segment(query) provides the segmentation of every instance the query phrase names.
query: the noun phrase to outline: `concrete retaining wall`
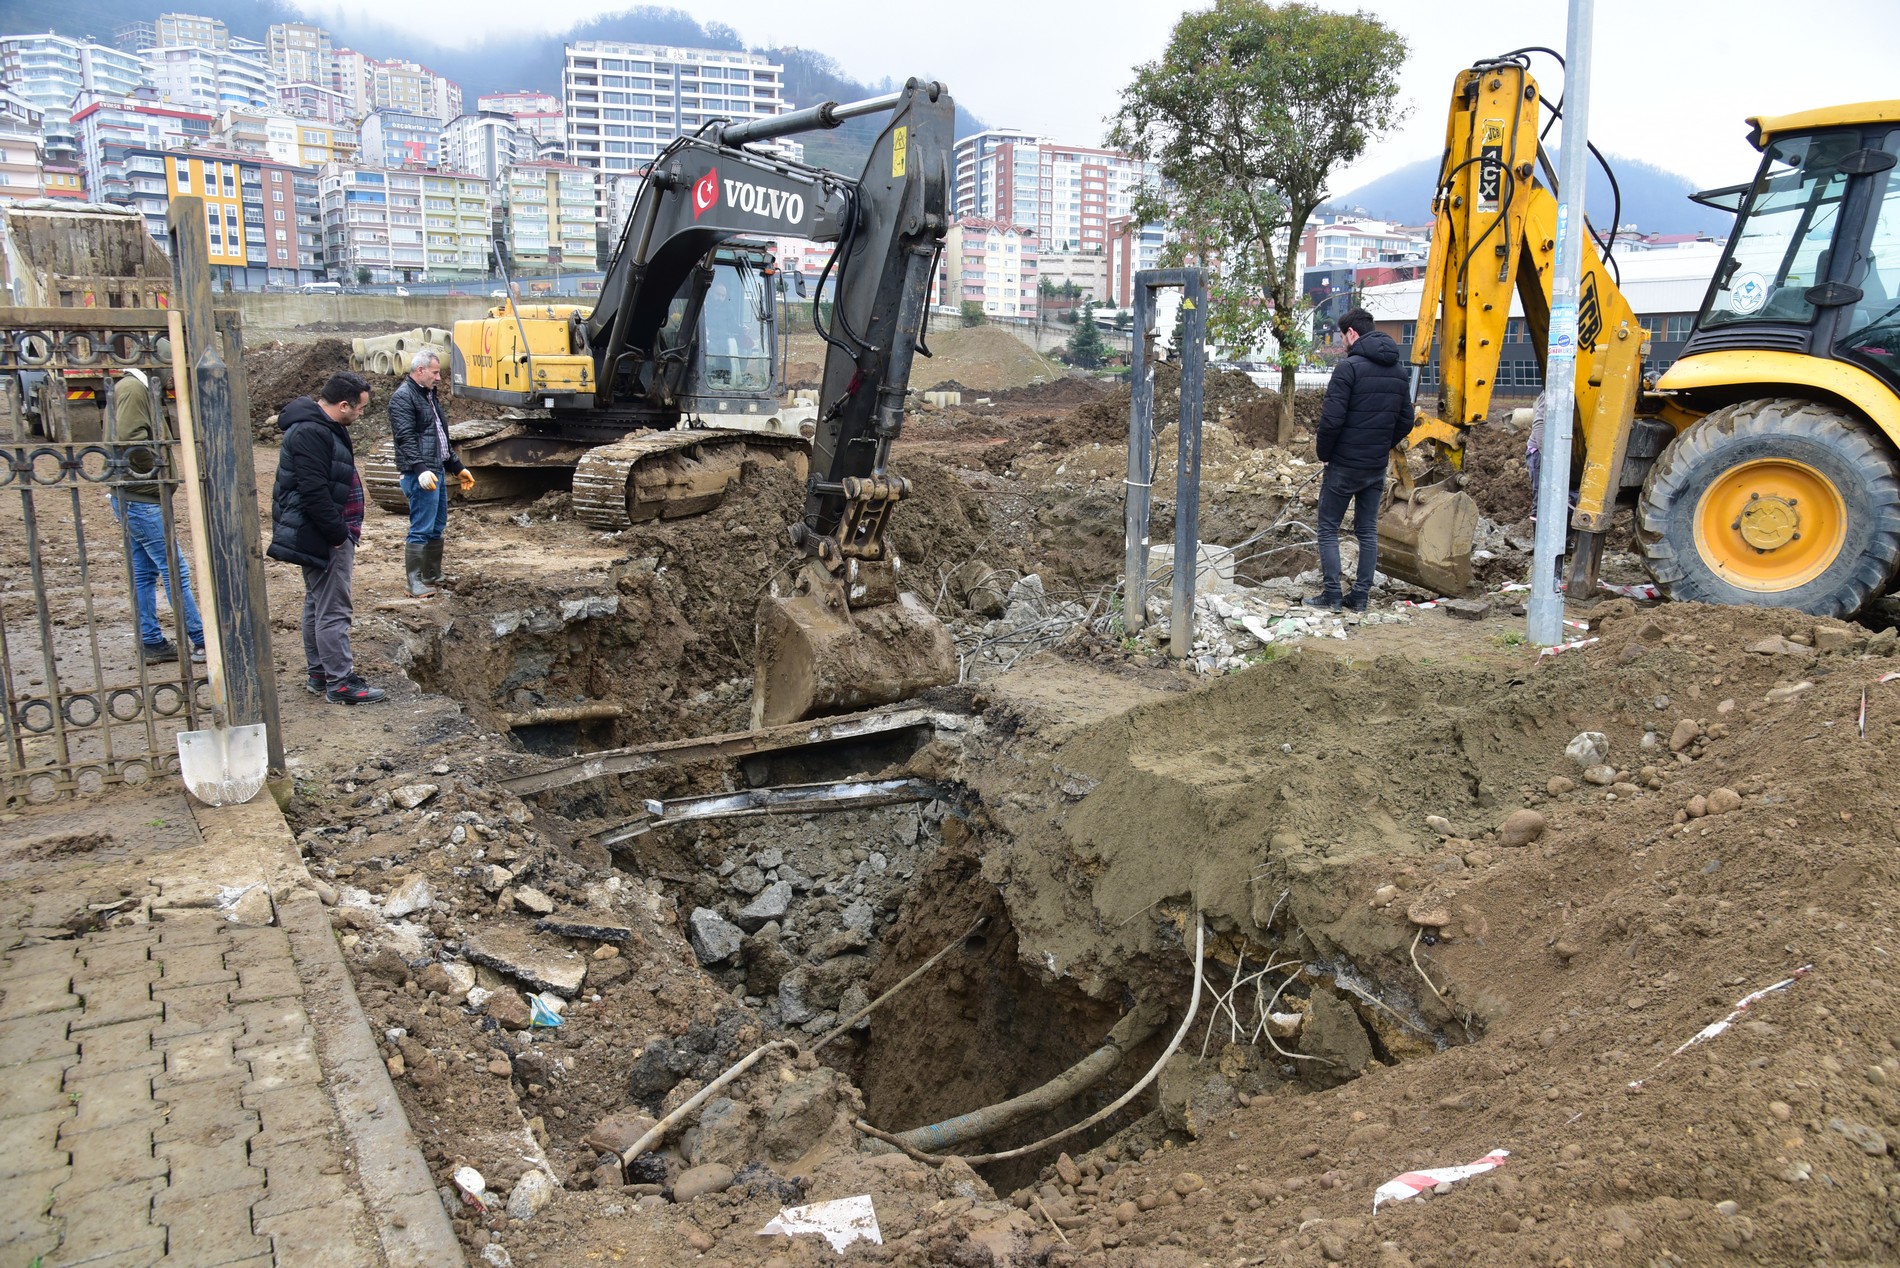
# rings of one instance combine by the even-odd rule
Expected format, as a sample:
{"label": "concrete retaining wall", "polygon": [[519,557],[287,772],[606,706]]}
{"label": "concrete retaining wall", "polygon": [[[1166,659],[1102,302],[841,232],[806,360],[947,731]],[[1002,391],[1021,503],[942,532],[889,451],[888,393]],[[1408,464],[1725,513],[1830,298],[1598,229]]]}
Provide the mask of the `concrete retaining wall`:
{"label": "concrete retaining wall", "polygon": [[500,301],[480,296],[415,296],[404,298],[387,295],[337,295],[235,292],[216,296],[218,307],[235,306],[241,313],[246,328],[287,329],[318,322],[360,323],[390,321],[412,326],[452,327],[455,320],[479,318]]}

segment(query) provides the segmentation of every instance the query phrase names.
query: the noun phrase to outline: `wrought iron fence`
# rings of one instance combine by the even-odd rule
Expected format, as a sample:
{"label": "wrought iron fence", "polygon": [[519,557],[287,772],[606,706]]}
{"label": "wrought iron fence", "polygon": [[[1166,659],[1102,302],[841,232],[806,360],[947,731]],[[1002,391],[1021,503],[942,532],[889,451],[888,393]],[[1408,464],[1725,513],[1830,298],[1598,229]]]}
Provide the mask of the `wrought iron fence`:
{"label": "wrought iron fence", "polygon": [[[210,703],[203,669],[190,661],[192,641],[184,617],[184,531],[175,438],[170,342],[162,309],[14,309],[0,309],[0,678],[6,706],[0,721],[0,799],[6,803],[51,801],[177,773],[176,732],[202,726]],[[135,369],[150,381],[154,439],[140,444],[119,443],[104,427],[107,392]],[[140,630],[138,573],[165,561],[153,609],[178,656],[174,662],[148,663]],[[131,484],[155,499],[163,549],[125,513]]]}

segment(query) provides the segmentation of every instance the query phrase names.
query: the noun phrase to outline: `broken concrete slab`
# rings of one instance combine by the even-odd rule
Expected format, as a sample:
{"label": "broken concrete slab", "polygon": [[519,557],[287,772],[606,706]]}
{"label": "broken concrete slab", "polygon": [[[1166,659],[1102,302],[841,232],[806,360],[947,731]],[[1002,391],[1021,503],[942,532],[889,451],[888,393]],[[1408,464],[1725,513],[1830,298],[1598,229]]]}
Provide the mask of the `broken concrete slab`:
{"label": "broken concrete slab", "polygon": [[762,891],[736,915],[735,920],[741,926],[749,930],[756,930],[771,921],[783,919],[788,913],[792,896],[792,885],[787,881],[782,879],[772,883]]}
{"label": "broken concrete slab", "polygon": [[431,783],[418,783],[397,788],[391,795],[391,800],[398,805],[408,809],[416,808],[435,796],[439,790],[439,786]]}
{"label": "broken concrete slab", "polygon": [[1440,601],[1439,607],[1449,616],[1460,619],[1474,621],[1481,620],[1490,614],[1491,606],[1489,599],[1446,599]]}
{"label": "broken concrete slab", "polygon": [[615,943],[624,943],[632,937],[632,929],[626,925],[571,916],[549,916],[536,923],[537,931],[555,934],[559,936]]}
{"label": "broken concrete slab", "polygon": [[469,960],[515,977],[539,990],[550,990],[570,998],[579,988],[584,978],[587,962],[579,953],[565,948],[552,948],[539,943],[526,930],[510,927],[495,927],[472,934],[464,941],[464,953]]}
{"label": "broken concrete slab", "polygon": [[527,913],[545,917],[554,911],[554,903],[551,897],[539,890],[529,887],[521,887],[513,891],[513,899],[515,907]]}
{"label": "broken concrete slab", "polygon": [[712,909],[700,907],[691,912],[688,921],[688,936],[696,957],[701,965],[708,965],[724,962],[738,953],[743,943],[743,932]]}
{"label": "broken concrete slab", "polygon": [[391,919],[403,917],[431,907],[434,902],[434,891],[427,878],[419,874],[406,879],[392,891],[382,907],[383,915]]}

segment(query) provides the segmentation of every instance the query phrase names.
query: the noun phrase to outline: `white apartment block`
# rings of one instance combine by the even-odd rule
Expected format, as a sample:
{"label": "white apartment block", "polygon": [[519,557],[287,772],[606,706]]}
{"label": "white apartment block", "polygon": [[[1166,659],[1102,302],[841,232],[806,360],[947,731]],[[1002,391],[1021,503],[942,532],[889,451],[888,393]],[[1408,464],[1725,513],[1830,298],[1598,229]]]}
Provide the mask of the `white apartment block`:
{"label": "white apartment block", "polygon": [[334,51],[329,33],[322,27],[306,23],[282,23],[271,25],[267,31],[267,55],[271,71],[280,85],[307,84],[330,88],[333,78]]}
{"label": "white apartment block", "polygon": [[561,99],[556,95],[530,90],[517,90],[479,95],[476,103],[478,112],[512,115],[552,113],[562,113]]}
{"label": "white apartment block", "polygon": [[355,117],[383,108],[430,116],[443,123],[463,113],[461,87],[417,63],[398,59],[376,59],[351,49],[335,50],[333,85],[350,100]]}
{"label": "white apartment block", "polygon": [[513,165],[534,162],[538,156],[534,136],[518,125],[512,116],[492,113],[458,116],[442,128],[440,146],[440,166],[443,170],[479,175],[491,180],[497,179],[503,170]]}
{"label": "white apartment block", "polygon": [[1033,227],[978,217],[963,217],[953,222],[946,237],[937,282],[938,302],[955,308],[964,303],[978,303],[986,315],[1002,317],[1032,317],[1037,313],[1040,270],[1038,241]]}
{"label": "white apartment block", "polygon": [[1002,205],[990,185],[995,175],[995,165],[986,161],[1004,146],[1023,145],[1035,146],[1038,139],[1035,135],[1004,129],[992,129],[970,135],[955,143],[953,153],[955,188],[953,215],[984,215],[980,208],[995,208]]}
{"label": "white apartment block", "polygon": [[1035,226],[1041,243],[1050,251],[1107,251],[1110,220],[1127,217],[1143,185],[1159,182],[1157,167],[1115,150],[1065,145],[1048,138],[1032,138],[1003,129],[971,136],[958,143],[955,153],[959,192],[958,213]]}
{"label": "white apartment block", "polygon": [[49,149],[70,150],[75,142],[71,121],[74,98],[84,91],[115,98],[130,96],[148,81],[146,69],[140,56],[106,45],[49,34],[0,36],[0,85],[42,114],[42,129]]}
{"label": "white apartment block", "polygon": [[226,23],[216,19],[187,13],[160,13],[156,25],[156,45],[161,47],[172,46],[194,46],[216,50],[226,49],[231,41]]}
{"label": "white apartment block", "polygon": [[215,113],[234,107],[264,108],[277,105],[277,89],[268,65],[261,59],[227,49],[213,49],[198,45],[178,45],[153,48],[143,53],[148,81],[157,89],[161,100],[183,109]]}
{"label": "white apartment block", "polygon": [[339,124],[352,123],[355,117],[352,101],[344,94],[328,86],[305,83],[282,84],[278,89],[278,101],[284,111],[295,116]]}
{"label": "white apartment block", "polygon": [[16,96],[0,90],[0,202],[39,198],[45,192],[41,139],[42,113]]}
{"label": "white apartment block", "polygon": [[325,167],[318,180],[325,258],[333,279],[351,282],[365,269],[370,281],[382,283],[430,280],[460,280],[487,277],[490,182],[476,177],[438,172],[390,170],[334,164]]}
{"label": "white apartment block", "polygon": [[1422,231],[1412,231],[1377,220],[1341,219],[1325,224],[1309,226],[1301,240],[1301,264],[1308,268],[1326,268],[1369,263],[1400,262],[1412,259],[1423,261],[1429,254],[1429,237]]}
{"label": "white apartment block", "polygon": [[507,167],[497,184],[502,207],[504,236],[514,269],[538,269],[554,266],[585,271],[598,267],[595,209],[599,173],[575,165],[556,163],[526,163]]}
{"label": "white apartment block", "polygon": [[274,162],[294,166],[300,164],[299,127],[305,121],[280,113],[233,108],[220,113],[212,139],[212,145],[224,150],[267,157]]}
{"label": "white apartment block", "polygon": [[[583,40],[564,45],[563,87],[567,161],[601,171],[609,188],[619,175],[640,172],[678,135],[694,132],[710,118],[740,121],[784,114],[783,66],[755,53]],[[798,151],[786,145],[779,150],[789,155]]]}

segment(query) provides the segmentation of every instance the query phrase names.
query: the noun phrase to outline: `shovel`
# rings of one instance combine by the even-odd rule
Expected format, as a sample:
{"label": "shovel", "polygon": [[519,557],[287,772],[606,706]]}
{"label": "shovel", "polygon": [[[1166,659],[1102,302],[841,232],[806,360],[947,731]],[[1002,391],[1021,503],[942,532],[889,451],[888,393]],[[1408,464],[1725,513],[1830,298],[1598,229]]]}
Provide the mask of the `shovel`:
{"label": "shovel", "polygon": [[182,317],[176,308],[168,313],[174,377],[177,383],[176,410],[188,514],[192,528],[194,564],[199,580],[212,718],[211,729],[180,732],[177,736],[181,775],[191,794],[210,807],[248,802],[261,790],[267,774],[268,756],[266,727],[261,724],[229,726],[217,601],[209,561],[208,522],[199,472]]}

